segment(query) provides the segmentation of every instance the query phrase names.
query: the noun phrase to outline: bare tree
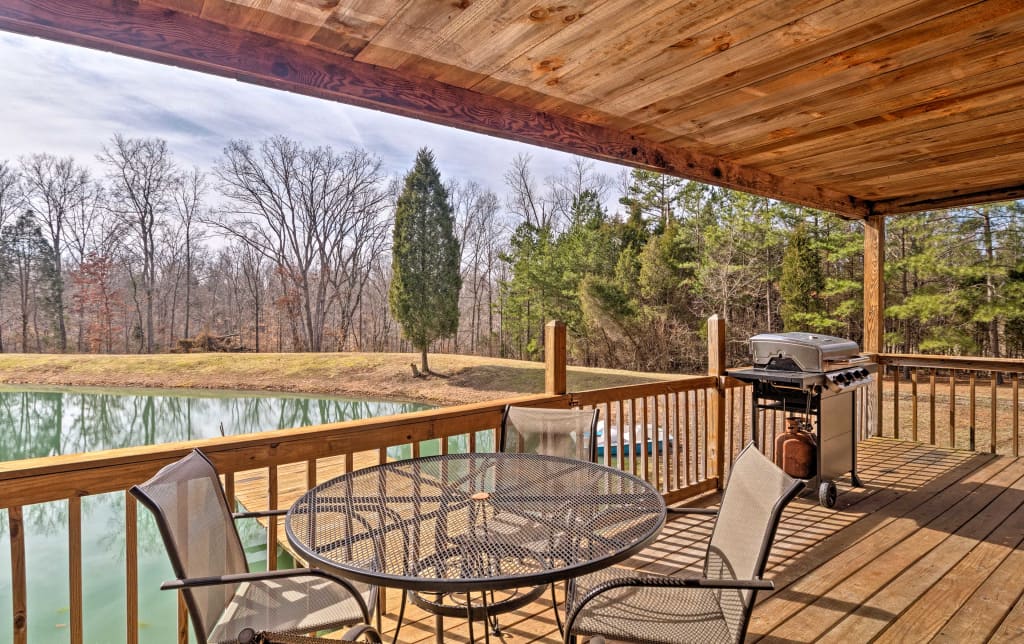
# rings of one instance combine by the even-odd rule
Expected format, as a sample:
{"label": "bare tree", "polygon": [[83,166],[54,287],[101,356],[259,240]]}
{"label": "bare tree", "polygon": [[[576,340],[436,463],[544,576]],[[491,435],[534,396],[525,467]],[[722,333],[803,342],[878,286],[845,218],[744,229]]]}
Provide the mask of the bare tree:
{"label": "bare tree", "polygon": [[227,203],[209,223],[229,237],[236,238],[272,262],[282,287],[282,301],[299,317],[298,338],[302,348],[312,351],[325,351],[324,334],[326,323],[332,311],[339,315],[342,339],[347,333],[368,273],[366,263],[379,253],[388,229],[382,220],[387,201],[380,159],[359,148],[339,153],[328,147],[308,148],[279,135],[261,142],[257,148],[245,141],[230,141],[214,170]]}
{"label": "bare tree", "polygon": [[[468,326],[468,348],[471,353],[479,353],[479,339],[488,335],[493,327],[491,301],[492,289],[496,287],[492,270],[498,253],[502,248],[498,216],[500,208],[497,195],[471,181],[463,185],[452,181],[449,188],[456,218],[456,234],[460,243],[463,311],[461,318],[463,326]],[[488,316],[486,333],[483,328],[484,316]],[[456,342],[455,350],[460,349]]]}
{"label": "bare tree", "polygon": [[611,177],[597,172],[593,162],[581,157],[573,157],[572,162],[557,176],[549,177],[545,180],[548,190],[547,200],[550,204],[556,227],[563,229],[572,223],[573,216],[573,207],[579,197],[586,192],[592,192],[602,203],[612,183]]}
{"label": "bare tree", "polygon": [[55,271],[53,288],[58,347],[62,353],[67,350],[67,335],[64,306],[64,271],[63,256],[65,252],[65,231],[75,213],[90,200],[92,183],[87,169],[79,165],[70,157],[59,158],[51,154],[35,154],[21,159],[21,172],[24,199],[44,230],[52,250]]}
{"label": "bare tree", "polygon": [[206,175],[196,166],[189,171],[183,173],[174,192],[174,211],[179,223],[179,239],[184,258],[185,298],[183,337],[191,337],[190,329],[192,297],[192,285],[194,277],[193,262],[196,244],[202,237],[202,231],[199,227],[199,218],[206,189]]}
{"label": "bare tree", "polygon": [[506,201],[507,210],[522,222],[537,228],[547,227],[554,224],[554,205],[548,197],[542,194],[536,184],[529,167],[531,158],[528,154],[518,154],[513,158],[511,166],[504,175],[505,183],[509,190]]}
{"label": "bare tree", "polygon": [[[154,292],[156,280],[157,229],[165,225],[173,203],[173,192],[179,181],[177,170],[165,140],[128,138],[117,133],[108,145],[104,145],[98,159],[107,165],[110,184],[109,205],[110,211],[125,228],[124,242],[130,258],[129,269],[140,327],[144,325],[140,346],[148,353],[152,353],[154,346]],[[137,296],[140,287],[143,294],[143,302],[139,304]],[[140,266],[138,276],[134,265],[136,261]]]}

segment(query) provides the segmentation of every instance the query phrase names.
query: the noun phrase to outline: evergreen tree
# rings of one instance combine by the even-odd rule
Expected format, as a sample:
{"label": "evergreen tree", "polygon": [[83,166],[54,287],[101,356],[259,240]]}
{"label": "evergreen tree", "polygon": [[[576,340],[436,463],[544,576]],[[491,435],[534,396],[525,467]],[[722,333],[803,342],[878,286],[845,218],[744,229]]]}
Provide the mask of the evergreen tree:
{"label": "evergreen tree", "polygon": [[[27,210],[11,224],[4,227],[0,239],[0,263],[4,268],[5,279],[10,278],[16,285],[16,294],[19,311],[21,342],[21,351],[27,352],[29,344],[29,322],[35,319],[34,312],[39,310],[52,319],[58,309],[55,304],[60,292],[52,247],[46,241],[32,211]],[[38,328],[33,326],[37,351],[43,351],[43,339]]]}
{"label": "evergreen tree", "polygon": [[783,259],[780,285],[781,311],[784,327],[787,331],[804,330],[823,332],[831,330],[832,323],[825,315],[822,298],[825,282],[821,264],[821,254],[815,245],[814,240],[804,224],[798,224],[791,234]]}
{"label": "evergreen tree", "polygon": [[427,353],[430,343],[456,333],[459,320],[458,300],[461,286],[459,245],[454,233],[455,216],[430,150],[423,148],[418,153],[412,170],[406,175],[403,190],[398,199],[393,234],[392,281],[389,294],[389,302],[393,314],[400,324],[404,335],[421,353],[421,369],[424,374],[429,373]]}

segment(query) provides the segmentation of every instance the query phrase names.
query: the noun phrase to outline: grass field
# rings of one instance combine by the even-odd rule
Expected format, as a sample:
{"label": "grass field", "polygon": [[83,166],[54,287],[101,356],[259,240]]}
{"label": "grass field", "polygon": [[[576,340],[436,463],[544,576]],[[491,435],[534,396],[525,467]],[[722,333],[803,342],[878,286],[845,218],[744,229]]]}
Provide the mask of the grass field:
{"label": "grass field", "polygon": [[[446,377],[414,378],[410,364],[419,364],[419,354],[375,353],[278,353],[256,354],[194,353],[190,354],[117,355],[0,354],[0,383],[70,386],[193,388],[319,393],[366,398],[415,401],[442,405],[475,402],[508,396],[544,392],[544,367],[539,363],[474,356],[430,354],[430,368]],[[674,376],[603,369],[568,367],[568,390],[576,391],[653,381]]]}

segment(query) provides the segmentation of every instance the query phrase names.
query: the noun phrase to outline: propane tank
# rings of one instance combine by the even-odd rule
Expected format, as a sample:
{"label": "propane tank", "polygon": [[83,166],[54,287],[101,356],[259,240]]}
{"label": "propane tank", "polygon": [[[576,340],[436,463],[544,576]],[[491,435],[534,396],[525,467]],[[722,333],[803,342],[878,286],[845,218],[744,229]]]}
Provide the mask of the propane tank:
{"label": "propane tank", "polygon": [[809,427],[809,423],[805,423],[798,417],[787,417],[786,422],[786,430],[776,438],[775,447],[775,463],[791,477],[803,479],[809,479],[816,475],[816,441]]}

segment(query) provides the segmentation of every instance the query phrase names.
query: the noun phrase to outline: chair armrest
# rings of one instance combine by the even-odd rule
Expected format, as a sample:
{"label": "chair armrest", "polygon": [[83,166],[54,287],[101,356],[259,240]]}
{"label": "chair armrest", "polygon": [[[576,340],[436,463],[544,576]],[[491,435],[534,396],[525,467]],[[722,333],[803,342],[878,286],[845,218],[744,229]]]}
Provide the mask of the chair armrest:
{"label": "chair armrest", "polygon": [[275,516],[283,516],[287,514],[287,510],[280,510],[249,511],[232,513],[232,519],[256,518]]}
{"label": "chair armrest", "polygon": [[700,508],[682,507],[668,506],[666,509],[669,514],[683,514],[706,515],[718,515],[718,510],[714,508]]}
{"label": "chair armrest", "polygon": [[370,613],[359,590],[348,580],[320,568],[294,568],[292,569],[240,573],[218,576],[187,578],[166,581],[160,585],[161,590],[181,590],[190,588],[242,583],[244,582],[280,579],[303,576],[315,576],[330,580],[344,587],[358,604],[365,622],[370,622]]}
{"label": "chair armrest", "polygon": [[381,635],[374,627],[367,624],[359,624],[346,631],[342,636],[342,641],[349,642],[354,642],[359,641],[359,638],[364,637],[366,642],[380,644],[383,642]]}
{"label": "chair armrest", "polygon": [[567,614],[565,632],[566,642],[568,642],[577,618],[587,604],[602,594],[618,588],[683,588],[712,590],[717,589],[770,590],[774,589],[774,584],[771,580],[757,579],[729,580],[725,579],[711,579],[700,577],[681,578],[654,576],[637,576],[608,580],[590,589],[574,606],[571,613]]}
{"label": "chair armrest", "polygon": [[617,587],[705,588],[712,589],[739,589],[774,590],[774,584],[771,580],[759,579],[713,579],[702,577],[692,577],[684,578],[653,576],[641,577],[639,576],[613,580],[600,584],[589,591],[581,603],[592,597]]}

